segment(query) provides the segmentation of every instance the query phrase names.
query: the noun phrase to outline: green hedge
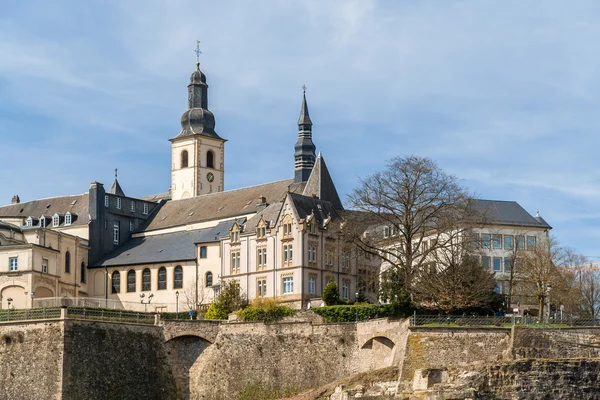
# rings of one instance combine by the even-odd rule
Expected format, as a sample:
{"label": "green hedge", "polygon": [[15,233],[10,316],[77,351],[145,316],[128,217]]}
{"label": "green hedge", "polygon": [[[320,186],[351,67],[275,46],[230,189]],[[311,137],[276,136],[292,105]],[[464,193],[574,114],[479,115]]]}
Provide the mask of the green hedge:
{"label": "green hedge", "polygon": [[[190,316],[188,311],[184,312],[175,313],[171,312],[165,312],[160,314],[161,318],[161,319],[168,320],[176,320],[174,319],[183,320],[189,320]],[[200,315],[200,318],[194,311],[194,318],[192,319],[202,319],[203,315]]]}
{"label": "green hedge", "polygon": [[295,314],[295,311],[284,305],[277,305],[269,307],[263,307],[255,305],[251,305],[237,312],[238,318],[243,321],[255,321],[274,322],[287,316],[291,316]]}
{"label": "green hedge", "polygon": [[390,304],[371,304],[359,303],[352,305],[342,305],[321,307],[312,309],[315,313],[323,317],[326,322],[351,322],[378,318],[393,317],[397,318],[404,317],[410,314],[410,310],[400,308]]}

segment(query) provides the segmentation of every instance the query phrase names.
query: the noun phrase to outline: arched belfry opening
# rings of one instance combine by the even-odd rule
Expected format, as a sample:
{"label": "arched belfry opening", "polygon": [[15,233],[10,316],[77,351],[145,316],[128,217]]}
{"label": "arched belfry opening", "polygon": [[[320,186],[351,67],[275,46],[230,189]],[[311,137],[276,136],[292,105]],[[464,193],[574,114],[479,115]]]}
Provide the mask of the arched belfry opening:
{"label": "arched belfry opening", "polygon": [[206,157],[207,163],[206,161],[207,168],[214,168],[214,154],[213,152],[209,150],[207,153]]}
{"label": "arched belfry opening", "polygon": [[187,150],[183,150],[181,153],[181,168],[187,168],[188,166],[188,154]]}

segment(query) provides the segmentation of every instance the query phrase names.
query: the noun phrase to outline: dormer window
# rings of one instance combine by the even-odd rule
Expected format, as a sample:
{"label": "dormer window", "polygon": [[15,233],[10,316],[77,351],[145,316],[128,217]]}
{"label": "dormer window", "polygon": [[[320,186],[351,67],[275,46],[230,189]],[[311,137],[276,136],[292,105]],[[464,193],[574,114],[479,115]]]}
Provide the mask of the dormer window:
{"label": "dormer window", "polygon": [[71,225],[72,221],[72,216],[70,212],[67,212],[65,216],[65,224],[66,226]]}
{"label": "dormer window", "polygon": [[116,207],[117,209],[121,209],[122,203],[122,199],[119,197],[117,197],[116,203]]}
{"label": "dormer window", "polygon": [[266,226],[265,222],[261,219],[257,226],[256,233],[257,239],[265,239],[266,237]]}
{"label": "dormer window", "polygon": [[231,237],[231,241],[232,243],[236,243],[239,242],[239,231],[232,231],[230,237]]}
{"label": "dormer window", "polygon": [[42,215],[40,218],[40,226],[41,228],[45,228],[46,226],[46,220],[45,216]]}
{"label": "dormer window", "polygon": [[292,220],[291,216],[287,215],[286,215],[283,220],[283,235],[284,237],[288,237],[291,236],[292,232]]}
{"label": "dormer window", "polygon": [[383,236],[384,238],[388,238],[390,235],[390,228],[388,226],[384,226],[383,229]]}
{"label": "dormer window", "polygon": [[58,214],[59,213],[55,213],[52,218],[52,226],[54,227],[58,227],[60,224],[60,218]]}
{"label": "dormer window", "polygon": [[32,217],[28,217],[26,220],[26,226],[29,227],[33,226],[33,219]]}

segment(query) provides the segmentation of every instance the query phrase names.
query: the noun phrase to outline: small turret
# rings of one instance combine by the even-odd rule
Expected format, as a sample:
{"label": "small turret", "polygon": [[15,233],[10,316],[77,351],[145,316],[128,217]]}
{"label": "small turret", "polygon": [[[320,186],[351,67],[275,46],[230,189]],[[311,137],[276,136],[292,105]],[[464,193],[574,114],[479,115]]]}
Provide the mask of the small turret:
{"label": "small turret", "polygon": [[310,118],[306,98],[306,87],[304,84],[303,88],[304,92],[300,116],[298,122],[299,131],[298,132],[298,140],[295,146],[295,151],[294,155],[295,161],[295,182],[299,183],[307,181],[314,165],[316,156],[315,153],[316,147],[312,140],[312,122]]}

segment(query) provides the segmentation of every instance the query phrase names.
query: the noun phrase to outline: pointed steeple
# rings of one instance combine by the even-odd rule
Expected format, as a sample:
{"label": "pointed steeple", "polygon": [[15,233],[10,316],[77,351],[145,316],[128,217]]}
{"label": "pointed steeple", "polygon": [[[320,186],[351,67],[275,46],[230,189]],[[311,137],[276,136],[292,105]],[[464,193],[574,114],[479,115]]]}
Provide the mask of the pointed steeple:
{"label": "pointed steeple", "polygon": [[125,196],[124,192],[121,187],[118,181],[117,176],[118,171],[119,170],[115,169],[115,179],[112,186],[111,187],[108,192],[108,193],[113,194],[119,196]]}
{"label": "pointed steeple", "polygon": [[298,183],[307,181],[315,162],[315,152],[316,148],[312,140],[312,122],[309,115],[306,97],[306,85],[303,85],[303,98],[300,116],[298,122],[299,131],[298,132],[298,139],[295,147],[295,151],[294,155],[295,159],[295,182]]}
{"label": "pointed steeple", "polygon": [[320,152],[318,156],[302,194],[309,197],[315,197],[330,202],[336,210],[344,210],[343,206],[336,189],[335,185],[324,160]]}

